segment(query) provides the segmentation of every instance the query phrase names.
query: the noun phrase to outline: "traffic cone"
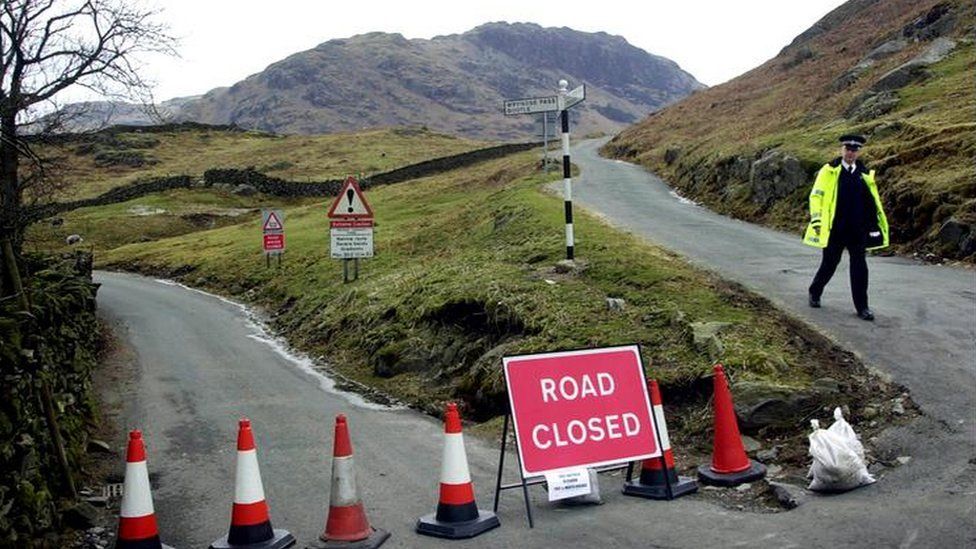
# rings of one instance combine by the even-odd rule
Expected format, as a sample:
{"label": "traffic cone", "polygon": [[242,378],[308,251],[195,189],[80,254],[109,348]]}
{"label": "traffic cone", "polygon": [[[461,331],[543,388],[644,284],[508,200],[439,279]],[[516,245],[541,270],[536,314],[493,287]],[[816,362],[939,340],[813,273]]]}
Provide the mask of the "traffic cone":
{"label": "traffic cone", "polygon": [[352,447],[346,417],[341,414],[336,417],[330,501],[325,528],[318,541],[308,547],[315,549],[339,547],[343,548],[372,549],[381,546],[391,535],[386,531],[372,528],[369,523],[357,488]]}
{"label": "traffic cone", "polygon": [[121,504],[116,549],[172,549],[161,543],[152,499],[147,467],[145,450],[141,432],[133,429],[129,434],[123,492]]}
{"label": "traffic cone", "polygon": [[639,480],[626,482],[623,489],[623,494],[659,500],[668,500],[696,492],[698,488],[697,482],[692,478],[678,476],[675,466],[663,409],[663,405],[657,382],[653,379],[648,381],[648,389],[662,448],[662,456],[643,460]]}
{"label": "traffic cone", "polygon": [[239,423],[235,484],[235,493],[229,534],[217,540],[210,545],[210,549],[252,548],[257,549],[284,549],[297,543],[295,539],[287,530],[273,529],[270,521],[269,508],[266,502],[257,459],[256,448],[250,422],[247,418],[242,418]]}
{"label": "traffic cone", "polygon": [[463,438],[460,416],[454,403],[448,403],[445,416],[445,443],[443,451],[439,501],[436,513],[421,517],[417,522],[416,531],[421,534],[451,539],[470,538],[501,525],[497,517],[493,512],[480,510],[475,502],[473,485],[470,478]]}
{"label": "traffic cone", "polygon": [[714,394],[713,398],[714,420],[714,431],[713,452],[711,464],[702,464],[698,470],[699,480],[704,483],[720,486],[734,486],[763,478],[767,472],[764,465],[748,458],[742,442],[736,419],[732,397],[721,364],[715,364],[714,369]]}

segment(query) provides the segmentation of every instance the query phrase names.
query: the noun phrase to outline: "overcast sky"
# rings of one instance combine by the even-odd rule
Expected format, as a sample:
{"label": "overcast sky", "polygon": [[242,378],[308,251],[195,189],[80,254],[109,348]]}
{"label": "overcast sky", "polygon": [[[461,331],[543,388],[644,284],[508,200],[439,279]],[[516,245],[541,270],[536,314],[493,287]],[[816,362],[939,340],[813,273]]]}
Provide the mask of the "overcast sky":
{"label": "overcast sky", "polygon": [[427,0],[276,0],[154,0],[161,9],[159,19],[169,24],[171,33],[180,40],[180,59],[145,58],[145,74],[157,83],[154,94],[157,101],[180,96],[201,94],[215,87],[228,86],[293,53],[306,50],[328,40],[374,31],[397,32],[410,39],[465,32],[483,23],[497,21],[537,23],[547,27],[565,27],[588,32],[602,31],[624,37],[628,42],[648,52],[670,58],[704,84],[720,84],[764,62],[829,11],[842,4],[844,0],[676,0],[665,2],[649,0],[501,0],[493,1],[459,0],[449,1]]}

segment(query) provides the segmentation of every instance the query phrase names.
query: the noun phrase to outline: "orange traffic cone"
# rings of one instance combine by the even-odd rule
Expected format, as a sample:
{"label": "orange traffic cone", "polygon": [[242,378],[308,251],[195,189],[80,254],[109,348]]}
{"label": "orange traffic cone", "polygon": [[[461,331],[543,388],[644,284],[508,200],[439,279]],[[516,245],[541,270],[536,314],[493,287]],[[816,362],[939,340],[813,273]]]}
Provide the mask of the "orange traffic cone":
{"label": "orange traffic cone", "polygon": [[210,549],[256,548],[265,549],[284,549],[295,544],[296,540],[288,531],[273,529],[270,521],[269,508],[266,502],[257,459],[256,448],[250,422],[247,418],[242,418],[239,423],[235,485],[235,493],[229,534],[217,540],[210,545]]}
{"label": "orange traffic cone", "polygon": [[766,473],[765,465],[749,459],[744,450],[734,410],[732,396],[727,384],[722,365],[717,363],[714,367],[714,394],[713,398],[714,426],[713,452],[711,465],[703,464],[698,469],[699,480],[704,483],[721,486],[734,486],[763,478]]}
{"label": "orange traffic cone", "polygon": [[626,481],[623,490],[624,494],[659,500],[668,500],[696,492],[698,488],[697,482],[689,477],[679,477],[676,471],[663,409],[663,404],[657,382],[653,379],[648,381],[648,389],[662,448],[662,456],[643,460],[639,481]]}
{"label": "orange traffic cone", "polygon": [[171,549],[160,541],[153,504],[147,468],[145,450],[141,432],[133,429],[129,434],[122,502],[121,503],[116,549]]}
{"label": "orange traffic cone", "polygon": [[334,547],[372,549],[381,546],[391,535],[386,531],[372,528],[369,523],[357,488],[352,447],[346,417],[341,414],[336,417],[330,501],[325,528],[318,541],[308,547],[316,549]]}
{"label": "orange traffic cone", "polygon": [[451,539],[470,538],[501,525],[497,517],[493,512],[480,510],[475,501],[473,485],[470,478],[463,438],[460,416],[454,403],[448,403],[445,415],[445,443],[443,452],[439,501],[436,513],[421,517],[417,522],[416,531],[421,534]]}

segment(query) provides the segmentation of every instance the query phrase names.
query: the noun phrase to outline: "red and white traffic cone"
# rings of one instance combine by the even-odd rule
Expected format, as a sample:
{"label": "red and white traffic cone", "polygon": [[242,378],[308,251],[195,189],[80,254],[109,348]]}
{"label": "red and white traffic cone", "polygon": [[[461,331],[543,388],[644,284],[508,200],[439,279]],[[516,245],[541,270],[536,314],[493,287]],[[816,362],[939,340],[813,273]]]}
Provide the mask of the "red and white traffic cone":
{"label": "red and white traffic cone", "polygon": [[153,504],[147,466],[145,450],[141,432],[133,429],[129,435],[123,493],[121,504],[116,549],[172,549],[161,543]]}
{"label": "red and white traffic cone", "polygon": [[720,486],[734,486],[765,477],[766,469],[764,465],[748,458],[742,442],[735,414],[732,396],[721,364],[715,364],[714,369],[714,394],[713,398],[714,424],[713,454],[711,464],[699,465],[698,474],[699,479],[702,483]]}
{"label": "red and white traffic cone", "polygon": [[421,517],[417,522],[416,531],[421,534],[451,539],[470,538],[501,525],[497,517],[493,512],[480,510],[475,502],[474,489],[470,477],[464,444],[460,417],[455,403],[448,403],[445,415],[445,443],[443,452],[439,501],[436,513]]}
{"label": "red and white traffic cone", "polygon": [[250,422],[247,418],[242,418],[239,423],[235,485],[235,494],[229,533],[211,544],[210,549],[252,548],[257,549],[284,549],[295,544],[296,540],[287,530],[273,529],[270,520],[269,508],[266,502],[257,457],[256,448]]}
{"label": "red and white traffic cone", "polygon": [[623,489],[624,494],[659,500],[668,500],[696,492],[698,488],[697,482],[689,477],[682,477],[677,474],[665,419],[662,400],[657,382],[652,379],[647,383],[662,448],[662,456],[643,460],[639,480],[626,482]]}
{"label": "red and white traffic cone", "polygon": [[370,526],[357,487],[352,447],[346,417],[341,414],[336,417],[330,501],[325,528],[318,541],[308,547],[316,549],[325,548],[371,549],[381,546],[391,535],[387,532]]}

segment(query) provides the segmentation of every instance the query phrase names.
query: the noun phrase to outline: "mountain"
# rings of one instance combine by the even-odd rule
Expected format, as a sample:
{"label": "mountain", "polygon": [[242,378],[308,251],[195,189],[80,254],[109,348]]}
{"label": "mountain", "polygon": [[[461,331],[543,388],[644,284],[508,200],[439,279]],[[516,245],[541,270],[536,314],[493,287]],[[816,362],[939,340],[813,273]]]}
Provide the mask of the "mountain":
{"label": "mountain", "polygon": [[[113,125],[140,126],[153,125],[178,119],[184,106],[196,100],[200,96],[191,96],[170,99],[155,105],[146,105],[130,103],[122,101],[90,101],[67,104],[56,113],[56,132],[71,133],[94,131]],[[55,116],[44,116],[33,124],[26,127],[27,133],[34,131],[42,131],[46,124],[55,123]]]}
{"label": "mountain", "polygon": [[506,117],[501,113],[503,100],[556,94],[558,80],[567,79],[572,87],[586,83],[587,100],[573,109],[574,133],[615,132],[649,113],[704,86],[672,61],[648,53],[628,43],[624,38],[603,33],[585,33],[566,28],[544,28],[531,23],[488,23],[465,33],[425,39],[407,39],[398,34],[374,33],[327,41],[308,51],[296,53],[231,86],[211,90],[203,96],[183,103],[173,118],[215,124],[230,124],[280,133],[316,134],[383,126],[424,125],[434,130],[480,138],[507,139],[531,139],[539,133],[538,115]]}
{"label": "mountain", "polygon": [[862,133],[869,139],[861,157],[878,172],[879,189],[892,227],[892,241],[897,251],[973,261],[976,250],[976,179],[972,168],[976,150],[976,65],[972,2],[960,0],[851,0],[822,18],[766,63],[730,81],[695,94],[652,115],[621,133],[603,149],[607,155],[639,162],[666,178],[679,192],[723,213],[793,231],[798,235],[807,221],[807,197],[816,169],[839,154],[838,136],[848,132]]}

